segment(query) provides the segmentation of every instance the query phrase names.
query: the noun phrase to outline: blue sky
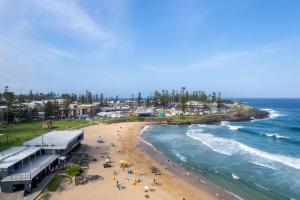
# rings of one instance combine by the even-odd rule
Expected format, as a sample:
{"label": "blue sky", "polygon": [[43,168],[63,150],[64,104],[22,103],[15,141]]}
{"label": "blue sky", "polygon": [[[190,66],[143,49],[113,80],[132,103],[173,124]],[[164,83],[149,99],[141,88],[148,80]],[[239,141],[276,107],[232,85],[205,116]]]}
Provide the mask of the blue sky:
{"label": "blue sky", "polygon": [[49,91],[82,93],[87,89],[95,93],[103,92],[106,96],[129,96],[140,91],[145,95],[157,89],[179,89],[183,85],[190,90],[221,91],[224,97],[300,97],[300,11],[300,2],[296,0],[213,0],[142,0],[136,1],[122,0],[0,0],[0,88],[9,85],[11,90],[17,92],[27,92],[31,89],[34,91],[45,92]]}

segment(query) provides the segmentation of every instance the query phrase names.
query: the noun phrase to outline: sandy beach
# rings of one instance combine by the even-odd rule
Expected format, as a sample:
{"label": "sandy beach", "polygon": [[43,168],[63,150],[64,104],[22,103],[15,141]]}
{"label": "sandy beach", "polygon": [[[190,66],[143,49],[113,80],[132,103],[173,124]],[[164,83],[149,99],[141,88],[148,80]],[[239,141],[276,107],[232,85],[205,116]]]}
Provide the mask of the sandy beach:
{"label": "sandy beach", "polygon": [[[198,200],[227,199],[236,199],[222,190],[203,182],[197,184],[195,178],[186,175],[181,167],[177,167],[170,163],[148,147],[139,140],[138,135],[146,123],[136,122],[128,123],[104,124],[95,125],[84,128],[85,137],[84,144],[88,146],[84,151],[99,160],[91,163],[86,171],[87,175],[100,175],[105,179],[83,185],[76,186],[73,184],[68,185],[65,190],[57,192],[52,192],[50,198],[57,200],[72,200],[83,199],[87,200],[102,199],[108,200],[129,199],[145,199],[184,200]],[[107,151],[113,162],[113,167],[109,168],[103,168],[104,159],[100,156]],[[119,165],[119,160],[126,160],[131,164],[131,168],[135,174],[128,174],[127,169],[123,170]],[[161,175],[152,174],[150,168],[153,166],[158,167],[162,173]],[[101,136],[105,143],[97,144],[97,138]],[[117,187],[117,182],[125,188],[120,190]],[[143,180],[134,186],[135,179]],[[145,192],[145,186],[149,188],[149,192]],[[167,170],[163,167],[168,165]],[[156,183],[154,185],[154,178]]]}

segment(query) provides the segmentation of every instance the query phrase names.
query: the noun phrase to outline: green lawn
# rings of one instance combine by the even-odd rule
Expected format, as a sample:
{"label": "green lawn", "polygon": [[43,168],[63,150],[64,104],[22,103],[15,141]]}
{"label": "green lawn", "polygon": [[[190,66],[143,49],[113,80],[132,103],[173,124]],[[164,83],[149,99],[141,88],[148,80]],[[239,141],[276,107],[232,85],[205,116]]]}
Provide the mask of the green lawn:
{"label": "green lawn", "polygon": [[67,166],[64,170],[65,173],[70,176],[76,176],[80,175],[81,171],[80,166],[76,164],[72,164],[74,165]]}
{"label": "green lawn", "polygon": [[[42,134],[46,132],[47,131],[42,129],[42,121],[27,121],[25,122],[13,124],[6,128],[0,128],[0,151],[1,151],[8,148],[13,146],[22,145],[24,141],[26,141]],[[81,128],[93,122],[92,122],[85,120],[52,120],[53,124],[53,130],[63,130],[73,128]],[[8,137],[8,142],[7,139],[7,135]]]}

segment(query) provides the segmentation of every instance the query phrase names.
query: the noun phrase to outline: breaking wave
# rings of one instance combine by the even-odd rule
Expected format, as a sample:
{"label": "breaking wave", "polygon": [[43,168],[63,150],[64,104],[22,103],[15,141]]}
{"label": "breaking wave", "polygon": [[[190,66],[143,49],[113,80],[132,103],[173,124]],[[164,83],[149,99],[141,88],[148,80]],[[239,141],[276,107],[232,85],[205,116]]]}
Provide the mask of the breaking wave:
{"label": "breaking wave", "polygon": [[278,170],[274,167],[269,165],[256,162],[252,161],[249,161],[250,163],[263,167],[275,170]]}
{"label": "breaking wave", "polygon": [[284,136],[274,133],[275,134],[269,133],[265,133],[264,135],[268,137],[274,138],[277,139],[289,139],[289,137]]}
{"label": "breaking wave", "polygon": [[232,178],[236,180],[237,180],[241,179],[236,175],[233,173],[232,174]]}
{"label": "breaking wave", "polygon": [[222,126],[226,126],[231,130],[236,131],[234,130],[238,130],[242,128],[242,126],[234,126],[229,124],[229,122],[223,121],[221,123]]}
{"label": "breaking wave", "polygon": [[272,119],[282,116],[284,116],[284,115],[279,113],[278,111],[268,108],[263,108],[265,109],[260,109],[266,111],[270,113],[269,118]]}
{"label": "breaking wave", "polygon": [[240,155],[247,160],[257,163],[266,162],[264,161],[271,162],[275,162],[300,170],[300,158],[292,157],[287,156],[279,154],[274,154],[262,151],[246,145],[231,139],[217,137],[211,134],[201,133],[195,133],[187,132],[186,135],[191,138],[201,142],[202,143],[207,146],[214,151],[228,156],[235,155]]}
{"label": "breaking wave", "polygon": [[263,133],[253,130],[245,128],[242,128],[239,130],[245,133],[248,133],[249,134],[258,136],[272,139],[285,142],[297,145],[300,145],[300,141],[292,139],[286,136],[278,134],[279,133]]}
{"label": "breaking wave", "polygon": [[150,128],[150,125],[145,125],[140,132],[139,135],[141,135],[147,130]]}
{"label": "breaking wave", "polygon": [[172,150],[173,154],[180,160],[184,162],[188,161],[187,160],[187,158],[175,150]]}

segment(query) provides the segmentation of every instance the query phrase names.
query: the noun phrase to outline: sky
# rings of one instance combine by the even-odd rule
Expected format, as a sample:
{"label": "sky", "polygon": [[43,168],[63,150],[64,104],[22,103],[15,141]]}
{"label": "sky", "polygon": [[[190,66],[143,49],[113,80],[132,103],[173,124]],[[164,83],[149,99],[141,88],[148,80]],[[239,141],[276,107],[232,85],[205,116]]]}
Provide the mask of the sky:
{"label": "sky", "polygon": [[28,93],[30,89],[36,92],[67,92],[82,93],[86,90],[107,96],[118,96],[127,97],[141,91],[144,97],[154,90],[166,90],[179,89],[184,86],[189,90],[220,91],[223,97],[281,97],[296,98],[300,96],[300,1],[295,0],[164,0],[9,0],[0,0],[0,92],[7,84],[14,93]]}

